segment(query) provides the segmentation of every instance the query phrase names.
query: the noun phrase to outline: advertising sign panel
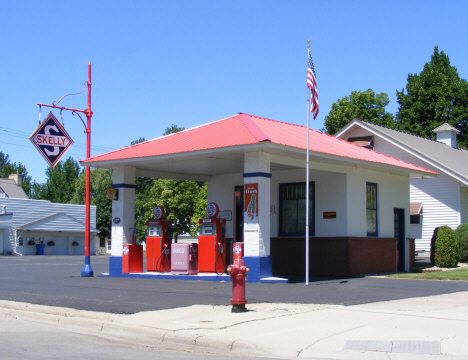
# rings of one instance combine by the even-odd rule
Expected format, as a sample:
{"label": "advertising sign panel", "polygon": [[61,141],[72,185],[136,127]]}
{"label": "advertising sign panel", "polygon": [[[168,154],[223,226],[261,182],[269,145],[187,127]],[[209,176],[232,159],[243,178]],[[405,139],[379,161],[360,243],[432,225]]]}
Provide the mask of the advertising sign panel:
{"label": "advertising sign panel", "polygon": [[65,154],[66,152],[73,143],[73,141],[64,128],[58,121],[52,113],[51,111],[48,116],[44,120],[32,134],[29,138],[51,167],[55,166]]}
{"label": "advertising sign panel", "polygon": [[258,183],[253,183],[249,184],[244,184],[244,223],[245,231],[258,231]]}

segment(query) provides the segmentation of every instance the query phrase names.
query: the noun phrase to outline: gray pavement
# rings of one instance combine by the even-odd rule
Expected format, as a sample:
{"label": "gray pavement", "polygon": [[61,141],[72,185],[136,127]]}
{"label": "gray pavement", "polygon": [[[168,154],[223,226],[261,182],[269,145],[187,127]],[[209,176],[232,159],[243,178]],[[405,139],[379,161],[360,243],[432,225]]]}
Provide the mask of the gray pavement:
{"label": "gray pavement", "polygon": [[[160,310],[197,305],[226,305],[230,303],[232,284],[228,282],[138,279],[116,278],[82,278],[80,274],[85,258],[76,256],[0,256],[0,299],[38,304],[112,313],[135,313],[143,311]],[[383,278],[363,277],[359,278],[312,278],[308,287],[304,283],[282,284],[259,284],[247,283],[246,297],[250,303],[290,303],[350,305],[468,291],[468,282],[421,281]],[[95,274],[108,271],[108,256],[92,256],[91,263]]]}
{"label": "gray pavement", "polygon": [[[29,324],[47,324],[63,332],[82,334],[113,343],[148,348],[246,357],[330,359],[468,359],[468,282],[407,280],[370,277],[346,279],[315,279],[308,287],[303,284],[247,284],[248,313],[231,313],[229,304],[231,283],[96,278],[82,278],[73,274],[82,268],[82,259],[75,257],[22,257],[0,257],[0,317],[9,321],[0,321],[0,330],[13,321]],[[105,261],[92,257],[94,270],[100,266],[105,267]]]}
{"label": "gray pavement", "polygon": [[46,323],[66,332],[85,334],[120,345],[125,344],[140,347],[152,347],[156,349],[184,351],[245,357],[324,359],[468,359],[468,292],[455,293],[408,299],[378,302],[351,306],[306,304],[249,304],[247,313],[230,313],[230,306],[195,305],[187,307],[130,314],[112,314],[27,304],[18,302],[0,301],[0,317],[28,323]]}

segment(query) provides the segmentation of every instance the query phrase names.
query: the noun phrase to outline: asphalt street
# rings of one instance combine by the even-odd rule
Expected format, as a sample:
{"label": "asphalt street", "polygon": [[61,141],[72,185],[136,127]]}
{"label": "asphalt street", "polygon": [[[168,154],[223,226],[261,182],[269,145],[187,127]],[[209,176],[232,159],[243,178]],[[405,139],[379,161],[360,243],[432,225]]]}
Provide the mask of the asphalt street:
{"label": "asphalt street", "polygon": [[[120,314],[129,314],[147,311],[170,309],[195,305],[230,305],[232,283],[224,282],[117,278],[99,277],[101,273],[108,272],[109,256],[91,256],[91,263],[95,276],[91,278],[84,278],[80,276],[85,257],[77,256],[47,256],[0,256],[0,299],[44,305]],[[468,282],[408,280],[376,277],[361,277],[357,278],[311,278],[308,287],[304,283],[282,284],[267,284],[247,283],[246,296],[249,303],[283,303],[352,305],[452,293],[468,290]]]}

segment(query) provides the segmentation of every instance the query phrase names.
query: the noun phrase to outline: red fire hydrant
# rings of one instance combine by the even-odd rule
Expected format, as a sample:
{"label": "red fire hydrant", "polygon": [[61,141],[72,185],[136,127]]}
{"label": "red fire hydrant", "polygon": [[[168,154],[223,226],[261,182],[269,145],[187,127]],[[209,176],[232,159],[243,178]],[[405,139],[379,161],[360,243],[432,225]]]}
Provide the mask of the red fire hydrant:
{"label": "red fire hydrant", "polygon": [[233,286],[231,303],[233,306],[231,312],[243,312],[247,311],[245,305],[247,301],[245,297],[245,283],[248,273],[250,269],[244,265],[244,261],[241,259],[235,259],[233,264],[228,266],[227,271],[233,283]]}

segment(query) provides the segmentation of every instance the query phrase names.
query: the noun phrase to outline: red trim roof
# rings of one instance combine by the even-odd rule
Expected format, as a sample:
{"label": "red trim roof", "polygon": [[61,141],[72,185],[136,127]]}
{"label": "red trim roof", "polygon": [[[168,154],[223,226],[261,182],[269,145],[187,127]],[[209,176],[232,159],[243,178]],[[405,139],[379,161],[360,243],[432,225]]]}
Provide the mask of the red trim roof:
{"label": "red trim roof", "polygon": [[[189,129],[92,157],[86,160],[81,161],[82,164],[136,158],[142,158],[197,151],[248,145],[266,142],[306,150],[306,126],[297,125],[240,113],[239,114],[194,128]],[[408,169],[435,174],[437,173],[418,166],[353,144],[309,128],[309,141],[310,151],[318,153],[395,166]]]}

